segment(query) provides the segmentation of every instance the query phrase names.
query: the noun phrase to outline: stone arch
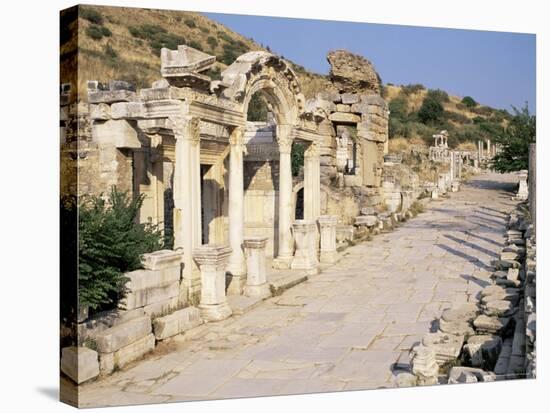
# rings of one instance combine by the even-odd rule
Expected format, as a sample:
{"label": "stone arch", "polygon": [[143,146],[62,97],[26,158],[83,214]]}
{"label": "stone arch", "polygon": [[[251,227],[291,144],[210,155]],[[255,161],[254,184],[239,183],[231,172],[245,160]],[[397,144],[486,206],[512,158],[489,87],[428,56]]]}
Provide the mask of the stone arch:
{"label": "stone arch", "polygon": [[257,92],[261,92],[271,105],[278,125],[298,125],[299,117],[304,113],[305,101],[296,74],[287,62],[283,59],[270,53],[262,51],[247,52],[240,56],[227,69],[223,71],[221,85],[225,88],[222,93],[224,97],[242,103],[242,112],[245,117],[248,110],[248,105],[252,96]]}
{"label": "stone arch", "polygon": [[277,258],[273,264],[278,268],[288,268],[293,258],[294,248],[294,242],[291,229],[294,218],[292,207],[292,189],[291,158],[290,154],[293,140],[298,136],[305,136],[312,140],[310,135],[301,131],[302,121],[306,118],[305,107],[305,99],[302,93],[297,76],[289,64],[283,59],[270,53],[262,51],[256,51],[243,54],[222,73],[222,80],[216,87],[220,96],[238,103],[240,107],[244,125],[247,120],[248,107],[251,99],[259,91],[268,103],[273,114],[276,125],[275,137],[277,141],[271,144],[277,149],[267,157],[277,155],[279,159],[278,188],[278,199],[275,206],[275,214],[278,218],[275,230],[277,236],[274,242]]}

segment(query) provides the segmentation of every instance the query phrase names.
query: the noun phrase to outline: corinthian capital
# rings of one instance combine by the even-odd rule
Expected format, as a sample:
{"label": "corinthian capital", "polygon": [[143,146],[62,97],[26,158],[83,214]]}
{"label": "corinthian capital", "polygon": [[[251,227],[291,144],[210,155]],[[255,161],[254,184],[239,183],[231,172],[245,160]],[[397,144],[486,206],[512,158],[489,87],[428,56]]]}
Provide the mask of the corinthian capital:
{"label": "corinthian capital", "polygon": [[243,145],[244,143],[244,127],[240,126],[238,126],[232,129],[229,139],[229,143],[232,145]]}
{"label": "corinthian capital", "polygon": [[319,158],[320,156],[320,149],[321,145],[319,141],[312,141],[306,149],[303,155],[307,158]]}
{"label": "corinthian capital", "polygon": [[179,116],[175,116],[169,117],[169,122],[171,126],[176,140],[182,139],[191,141],[193,143],[199,143],[200,139],[200,119],[196,117],[184,115]]}

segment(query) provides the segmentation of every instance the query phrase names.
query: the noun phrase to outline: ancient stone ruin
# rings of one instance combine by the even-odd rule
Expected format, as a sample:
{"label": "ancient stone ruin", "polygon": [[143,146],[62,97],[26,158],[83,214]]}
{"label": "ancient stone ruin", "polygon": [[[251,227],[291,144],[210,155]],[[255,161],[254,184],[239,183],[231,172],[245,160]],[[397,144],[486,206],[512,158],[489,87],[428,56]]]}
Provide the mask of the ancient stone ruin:
{"label": "ancient stone ruin", "polygon": [[[161,78],[149,88],[138,90],[126,81],[88,81],[87,102],[75,102],[67,84],[61,90],[62,173],[78,169],[79,183],[62,182],[62,194],[104,194],[114,185],[130,194],[146,196],[139,217],[141,223],[152,223],[174,237],[170,248],[143,256],[143,269],[127,273],[129,291],[119,309],[79,319],[77,345],[63,349],[62,370],[77,383],[110,373],[151,351],[158,342],[206,323],[241,314],[268,297],[307,279],[338,260],[342,249],[351,242],[385,231],[414,215],[412,205],[423,196],[424,201],[458,190],[463,168],[479,168],[482,156],[449,150],[443,130],[429,156],[443,164],[446,172],[425,183],[397,155],[388,153],[388,107],[381,95],[380,77],[368,59],[340,50],[328,53],[335,92],[323,92],[306,101],[292,67],[281,57],[262,51],[244,53],[221,73],[221,80],[213,80],[206,74],[216,58],[182,44],[175,50],[161,49]],[[440,334],[423,343],[428,350],[417,350],[413,371],[421,382],[433,383],[438,363],[454,358],[461,341]],[[505,328],[497,315],[508,316],[507,289],[496,291],[499,298],[486,304],[487,318],[483,334],[494,334]],[[249,104],[257,93],[268,103],[267,121],[248,121]],[[455,335],[454,326],[460,326],[460,337],[471,334],[469,310],[449,316],[450,329],[441,333]],[[499,341],[484,338],[468,344],[474,359],[480,351],[496,352]],[[304,148],[303,165],[298,174],[292,174],[292,152],[297,143]],[[518,251],[504,251],[525,256],[525,246],[521,244]],[[70,369],[78,359],[79,371]]]}

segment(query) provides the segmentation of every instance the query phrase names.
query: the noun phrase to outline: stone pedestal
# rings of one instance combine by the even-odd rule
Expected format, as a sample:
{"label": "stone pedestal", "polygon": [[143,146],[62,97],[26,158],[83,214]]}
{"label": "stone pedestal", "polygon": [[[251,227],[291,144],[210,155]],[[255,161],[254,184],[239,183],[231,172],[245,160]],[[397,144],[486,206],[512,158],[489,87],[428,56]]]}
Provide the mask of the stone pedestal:
{"label": "stone pedestal", "polygon": [[226,298],[226,278],[225,273],[228,260],[232,251],[231,247],[221,245],[211,244],[198,247],[193,250],[193,257],[200,269],[201,275],[201,295],[199,308],[203,318],[208,321],[219,321],[228,318],[232,313]]}
{"label": "stone pedestal", "polygon": [[295,254],[291,264],[291,268],[303,270],[308,274],[318,274],[318,262],[317,257],[312,248],[312,241],[316,236],[316,225],[314,221],[306,220],[296,220],[293,225],[293,229],[296,248]]}
{"label": "stone pedestal", "polygon": [[337,261],[338,257],[336,242],[336,228],[338,217],[334,216],[325,215],[318,218],[320,230],[320,263],[333,263]]}
{"label": "stone pedestal", "polygon": [[526,170],[522,170],[519,174],[519,182],[518,191],[516,195],[516,199],[523,200],[529,199],[528,198],[529,194],[527,182],[528,174]]}
{"label": "stone pedestal", "polygon": [[267,282],[265,248],[269,237],[256,236],[258,237],[245,237],[243,244],[245,250],[247,270],[246,284],[244,288],[244,294],[250,297],[258,297],[265,298],[271,295],[269,285]]}

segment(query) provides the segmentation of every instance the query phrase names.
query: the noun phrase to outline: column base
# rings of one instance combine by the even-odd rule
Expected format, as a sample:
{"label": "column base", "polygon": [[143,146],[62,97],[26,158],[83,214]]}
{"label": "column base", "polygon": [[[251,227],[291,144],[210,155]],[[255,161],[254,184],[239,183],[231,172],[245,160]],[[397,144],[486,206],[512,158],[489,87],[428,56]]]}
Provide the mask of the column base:
{"label": "column base", "polygon": [[318,268],[317,263],[311,261],[310,259],[301,257],[295,257],[291,264],[291,269],[296,270],[303,270],[306,274],[310,275],[314,275],[320,273]]}
{"label": "column base", "polygon": [[338,261],[339,257],[339,254],[335,251],[332,251],[328,252],[321,252],[320,255],[320,261],[321,263],[332,264]]}
{"label": "column base", "polygon": [[292,255],[288,257],[280,256],[273,260],[272,267],[275,269],[290,269],[293,259]]}
{"label": "column base", "polygon": [[201,290],[202,287],[200,271],[194,268],[190,279],[188,278],[183,278],[182,282],[183,288],[180,285],[180,294],[185,288],[187,291],[187,301],[192,305],[196,305],[200,302]]}
{"label": "column base", "polygon": [[246,275],[242,275],[238,276],[230,274],[226,274],[227,295],[242,295],[244,287],[246,283]]}
{"label": "column base", "polygon": [[270,289],[269,284],[267,283],[263,283],[265,284],[255,286],[251,286],[247,285],[244,288],[244,295],[248,296],[249,297],[255,297],[262,298],[262,299],[270,297],[272,295]]}
{"label": "column base", "polygon": [[201,314],[202,318],[207,321],[220,321],[226,319],[232,315],[232,311],[227,302],[217,304],[200,304],[199,307]]}

